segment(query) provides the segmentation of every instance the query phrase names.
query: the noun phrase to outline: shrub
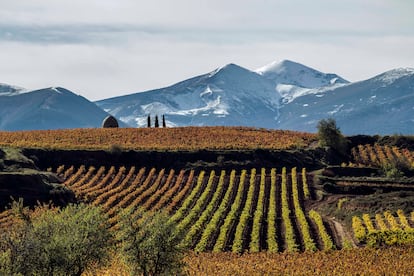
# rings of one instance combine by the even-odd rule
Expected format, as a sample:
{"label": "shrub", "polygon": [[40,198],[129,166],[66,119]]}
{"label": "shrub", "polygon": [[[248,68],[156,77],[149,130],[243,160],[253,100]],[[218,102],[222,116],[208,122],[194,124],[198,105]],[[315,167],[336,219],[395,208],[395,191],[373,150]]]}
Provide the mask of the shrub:
{"label": "shrub", "polygon": [[183,239],[182,235],[178,233],[176,226],[173,222],[169,222],[169,217],[164,213],[160,211],[154,213],[146,212],[142,209],[138,209],[128,208],[120,215],[120,219],[118,235],[123,259],[125,263],[129,268],[132,275],[174,275],[182,273],[183,263],[183,256],[184,250],[180,245]]}
{"label": "shrub", "polygon": [[116,144],[112,144],[109,149],[108,152],[114,155],[119,155],[117,156],[121,155],[123,150],[121,146]]}
{"label": "shrub", "polygon": [[387,163],[382,166],[382,171],[383,169],[384,174],[387,178],[398,179],[404,176],[404,174],[398,167],[393,164],[391,164]]}
{"label": "shrub", "polygon": [[407,171],[409,174],[411,169],[409,165],[399,160],[390,160],[387,162],[383,163],[381,167],[383,172],[386,177],[391,178],[397,179],[403,177]]}
{"label": "shrub", "polygon": [[78,205],[69,205],[63,209],[42,207],[37,207],[34,216],[27,216],[27,210],[23,208],[21,204],[14,204],[12,210],[21,215],[25,222],[16,224],[1,234],[0,247],[0,273],[6,272],[10,275],[80,275],[86,270],[106,263],[109,259],[110,250],[112,238],[104,215],[99,208],[82,204]]}

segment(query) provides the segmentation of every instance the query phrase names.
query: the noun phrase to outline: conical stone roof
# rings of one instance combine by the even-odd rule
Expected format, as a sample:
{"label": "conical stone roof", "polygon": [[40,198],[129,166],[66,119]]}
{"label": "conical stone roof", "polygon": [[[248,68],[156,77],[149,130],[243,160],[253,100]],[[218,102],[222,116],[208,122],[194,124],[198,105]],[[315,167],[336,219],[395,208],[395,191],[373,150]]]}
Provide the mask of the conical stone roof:
{"label": "conical stone roof", "polygon": [[104,128],[118,128],[119,126],[118,122],[117,122],[116,118],[110,115],[111,116],[107,116],[103,121],[102,126]]}

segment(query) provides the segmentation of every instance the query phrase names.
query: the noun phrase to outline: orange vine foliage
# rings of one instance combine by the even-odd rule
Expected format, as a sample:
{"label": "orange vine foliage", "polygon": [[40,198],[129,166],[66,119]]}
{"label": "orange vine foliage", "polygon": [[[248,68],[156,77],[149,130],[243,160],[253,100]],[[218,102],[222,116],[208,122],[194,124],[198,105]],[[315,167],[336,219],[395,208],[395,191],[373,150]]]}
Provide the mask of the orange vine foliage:
{"label": "orange vine foliage", "polygon": [[233,253],[213,253],[191,254],[186,259],[188,275],[391,275],[412,275],[412,263],[414,260],[414,251],[412,247],[392,247],[379,249],[367,248],[361,248],[349,250],[334,251],[328,252],[321,251],[314,253],[305,252],[303,253],[290,253],[276,254],[262,253],[238,255]]}
{"label": "orange vine foliage", "polygon": [[[320,251],[313,253],[308,252],[302,253],[288,253],[276,254],[262,253],[246,254],[240,255],[228,252],[224,253],[191,253],[186,256],[184,260],[185,264],[185,271],[187,275],[293,275],[399,275],[413,275],[412,269],[414,260],[413,247],[404,246],[402,247],[392,247],[376,249],[367,247],[348,250],[334,251]],[[96,270],[84,273],[85,276],[90,276],[94,275],[102,276],[110,275],[129,276],[129,272],[121,260],[115,258],[109,267]]]}
{"label": "orange vine foliage", "polygon": [[[261,253],[253,253],[240,255],[228,252],[224,253],[190,253],[185,258],[185,271],[187,275],[254,275],[353,275],[413,275],[412,266],[414,259],[414,248],[409,246],[401,246],[403,247],[373,248],[358,248],[349,250],[333,251],[326,252],[320,251],[313,253],[306,252],[302,253],[281,253],[277,254]],[[113,275],[126,276],[130,275],[121,260],[114,259],[110,267],[96,271],[83,273],[86,276],[90,276],[94,275],[105,276]]]}
{"label": "orange vine foliage", "polygon": [[381,146],[377,144],[373,146],[369,145],[359,145],[351,150],[353,156],[354,162],[358,165],[378,167],[386,166],[388,164],[394,164],[398,163],[405,166],[409,168],[414,166],[414,152],[412,152],[407,149],[401,149],[397,147],[393,146],[393,147],[387,145]]}
{"label": "orange vine foliage", "polygon": [[12,132],[0,131],[0,146],[7,146],[33,148],[76,149],[111,149],[114,145],[119,146],[125,149],[146,150],[181,150],[216,149],[220,150],[224,149],[229,150],[252,149],[285,149],[301,147],[305,147],[317,140],[314,134],[300,132],[281,130],[272,130],[242,127],[178,127],[176,128],[135,128],[101,129],[97,128],[91,129],[70,129],[54,130],[20,131]]}

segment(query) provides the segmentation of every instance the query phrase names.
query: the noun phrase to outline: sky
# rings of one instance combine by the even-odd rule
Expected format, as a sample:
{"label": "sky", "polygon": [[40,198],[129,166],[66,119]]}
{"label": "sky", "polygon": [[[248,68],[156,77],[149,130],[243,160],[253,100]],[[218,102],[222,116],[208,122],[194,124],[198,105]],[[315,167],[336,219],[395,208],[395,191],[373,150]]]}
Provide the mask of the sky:
{"label": "sky", "polygon": [[350,81],[364,80],[391,69],[403,67],[414,67],[414,1],[410,0],[255,0],[41,0],[0,0],[0,82],[31,89],[37,89],[54,86],[64,87],[91,100],[97,100],[169,86],[182,80],[209,72],[228,63],[235,63],[252,71],[271,62],[288,59],[327,73],[335,73]]}

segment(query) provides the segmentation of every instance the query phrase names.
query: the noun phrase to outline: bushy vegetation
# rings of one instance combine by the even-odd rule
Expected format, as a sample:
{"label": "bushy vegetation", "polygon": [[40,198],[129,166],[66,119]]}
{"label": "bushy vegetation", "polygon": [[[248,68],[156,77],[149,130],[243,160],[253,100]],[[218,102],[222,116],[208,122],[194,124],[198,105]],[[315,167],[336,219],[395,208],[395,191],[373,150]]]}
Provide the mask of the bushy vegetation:
{"label": "bushy vegetation", "polygon": [[386,163],[382,165],[382,169],[385,176],[388,178],[398,179],[404,176],[404,174],[402,170],[404,168],[398,163]]}
{"label": "bushy vegetation", "polygon": [[[176,275],[181,273],[183,266],[184,249],[178,245],[182,240],[181,236],[177,235],[175,223],[168,222],[168,216],[161,212],[150,213],[130,208],[123,212],[117,228],[117,237],[113,236],[108,223],[107,215],[102,212],[100,208],[83,204],[76,205],[72,204],[64,208],[57,208],[46,205],[36,207],[33,211],[23,206],[23,200],[13,202],[11,210],[15,219],[13,225],[2,229],[0,236],[0,275],[46,275],[72,275],[76,276],[93,273],[100,271],[113,261],[115,257],[123,260],[131,275]],[[118,256],[114,251],[119,251]]]}
{"label": "bushy vegetation", "polygon": [[184,264],[182,260],[184,256],[184,248],[180,245],[184,237],[179,234],[174,223],[169,222],[169,217],[164,213],[159,211],[151,213],[146,212],[142,209],[138,209],[128,208],[122,213],[119,225],[118,238],[123,259],[125,263],[130,270],[131,275],[176,275],[181,274]]}
{"label": "bushy vegetation", "polygon": [[112,245],[112,237],[109,231],[105,216],[99,208],[85,205],[70,205],[62,209],[57,208],[37,207],[33,215],[29,215],[29,210],[23,207],[22,201],[13,203],[12,210],[22,220],[15,224],[1,234],[0,245],[0,275],[80,275],[87,269],[104,265],[110,258],[110,249]]}
{"label": "bushy vegetation", "polygon": [[318,132],[319,144],[324,147],[328,147],[342,154],[346,154],[347,148],[347,140],[342,134],[334,119],[330,118],[319,121],[317,126]]}

